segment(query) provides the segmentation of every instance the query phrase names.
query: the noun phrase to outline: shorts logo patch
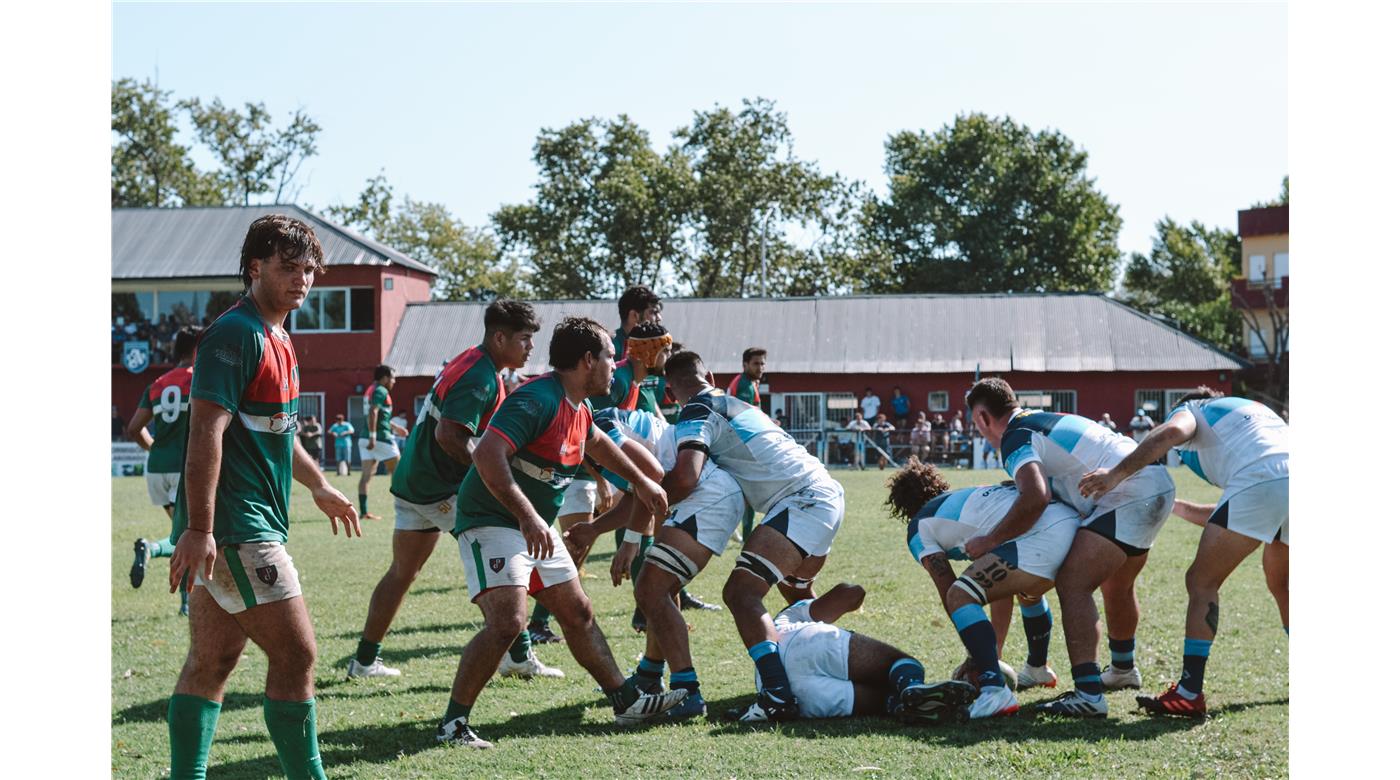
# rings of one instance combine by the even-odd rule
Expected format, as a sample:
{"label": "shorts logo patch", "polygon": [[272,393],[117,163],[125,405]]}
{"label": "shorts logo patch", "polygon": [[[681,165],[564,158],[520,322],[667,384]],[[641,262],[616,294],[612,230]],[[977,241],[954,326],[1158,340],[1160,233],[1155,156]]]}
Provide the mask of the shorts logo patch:
{"label": "shorts logo patch", "polygon": [[255,572],[259,580],[269,587],[273,586],[277,582],[278,576],[277,568],[272,565],[257,568]]}
{"label": "shorts logo patch", "polygon": [[443,514],[447,514],[451,511],[452,507],[451,503],[447,501],[443,501],[437,507],[439,512]]}
{"label": "shorts logo patch", "polygon": [[489,565],[493,572],[500,573],[504,567],[505,559],[502,557],[496,557],[489,560]]}

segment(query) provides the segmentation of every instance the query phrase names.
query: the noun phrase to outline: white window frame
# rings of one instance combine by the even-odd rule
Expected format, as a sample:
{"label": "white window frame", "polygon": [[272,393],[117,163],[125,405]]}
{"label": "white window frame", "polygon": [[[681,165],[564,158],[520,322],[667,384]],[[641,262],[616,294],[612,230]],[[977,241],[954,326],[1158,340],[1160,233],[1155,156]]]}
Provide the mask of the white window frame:
{"label": "white window frame", "polygon": [[[1078,414],[1078,407],[1077,390],[1067,389],[1056,389],[1036,390],[1018,390],[1016,393],[1018,400],[1024,397],[1041,396],[1049,396],[1052,400],[1055,394],[1068,394],[1070,402],[1070,407],[1068,411],[1061,413]],[[1035,408],[1045,408],[1047,407],[1039,406]],[[1053,408],[1053,399],[1051,405]]]}
{"label": "white window frame", "polygon": [[1282,279],[1288,276],[1289,256],[1287,252],[1282,252],[1273,254],[1273,286],[1279,289],[1282,285]]}
{"label": "white window frame", "polygon": [[1262,282],[1266,279],[1268,256],[1260,254],[1258,255],[1249,255],[1247,265],[1248,281],[1253,282]]}
{"label": "white window frame", "polygon": [[[1145,409],[1154,422],[1159,423],[1164,422],[1164,416],[1179,403],[1179,399],[1189,394],[1196,392],[1196,388],[1140,388],[1135,390],[1133,407],[1134,411],[1139,408]],[[1161,408],[1153,409],[1146,409],[1144,402],[1139,396],[1144,393],[1160,393],[1163,398],[1163,404]]]}
{"label": "white window frame", "polygon": [[1268,349],[1261,333],[1253,328],[1248,328],[1247,338],[1248,342],[1247,346],[1250,359],[1268,359]]}
{"label": "white window frame", "polygon": [[[927,411],[931,413],[936,412],[940,413],[950,411],[951,400],[948,391],[929,391],[926,399],[927,407]],[[935,406],[934,397],[940,394],[943,398],[941,407]]]}
{"label": "white window frame", "polygon": [[[372,333],[375,329],[363,330],[352,330],[351,325],[353,320],[351,291],[358,289],[374,289],[373,287],[353,286],[340,286],[338,287],[316,287],[311,290],[303,306],[310,304],[313,296],[317,296],[318,300],[324,300],[324,294],[340,291],[345,294],[345,327],[336,329],[324,328],[299,328],[297,322],[297,311],[292,312],[289,318],[291,322],[291,332],[303,334],[344,333]],[[323,310],[317,309],[318,319],[323,320]]]}

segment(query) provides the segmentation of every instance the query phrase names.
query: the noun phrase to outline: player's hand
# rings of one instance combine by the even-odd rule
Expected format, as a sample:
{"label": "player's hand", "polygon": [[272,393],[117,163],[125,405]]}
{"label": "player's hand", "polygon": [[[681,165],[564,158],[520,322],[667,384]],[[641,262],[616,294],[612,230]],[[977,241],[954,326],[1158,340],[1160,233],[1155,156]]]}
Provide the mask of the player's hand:
{"label": "player's hand", "polygon": [[1097,500],[1101,496],[1115,488],[1122,480],[1110,469],[1100,468],[1083,476],[1078,485],[1081,496]]}
{"label": "player's hand", "polygon": [[633,494],[651,513],[653,519],[664,519],[669,509],[666,493],[659,485],[647,478],[641,478],[633,486]]}
{"label": "player's hand", "polygon": [[998,545],[990,536],[984,535],[979,535],[969,539],[963,544],[963,548],[969,560],[975,561],[993,550]]}
{"label": "player's hand", "polygon": [[610,484],[605,480],[597,482],[598,492],[597,501],[595,505],[595,515],[600,515],[610,510],[614,506],[618,491]]}
{"label": "player's hand", "polygon": [[633,542],[623,542],[618,548],[612,561],[610,573],[614,586],[620,586],[622,582],[630,577],[630,570],[639,550],[639,543]]}
{"label": "player's hand", "polygon": [[564,535],[564,539],[572,554],[578,556],[590,549],[596,540],[598,532],[592,522],[581,522],[568,529]]}
{"label": "player's hand", "polygon": [[177,541],[175,550],[171,557],[170,570],[169,591],[174,594],[188,572],[187,588],[192,586],[196,572],[201,573],[206,582],[212,581],[214,564],[217,554],[217,548],[212,534],[192,531],[186,529]]}
{"label": "player's hand", "polygon": [[537,559],[545,559],[553,556],[554,552],[553,539],[548,527],[543,520],[535,514],[520,523],[521,531],[526,543],[528,554]]}
{"label": "player's hand", "polygon": [[368,440],[367,449],[373,451],[375,444],[375,439],[371,436]]}
{"label": "player's hand", "polygon": [[353,532],[355,536],[362,536],[357,511],[345,495],[335,488],[328,484],[323,487],[312,490],[312,497],[317,506],[330,520],[333,533],[338,535],[339,531],[337,523],[342,523],[345,528],[347,540]]}

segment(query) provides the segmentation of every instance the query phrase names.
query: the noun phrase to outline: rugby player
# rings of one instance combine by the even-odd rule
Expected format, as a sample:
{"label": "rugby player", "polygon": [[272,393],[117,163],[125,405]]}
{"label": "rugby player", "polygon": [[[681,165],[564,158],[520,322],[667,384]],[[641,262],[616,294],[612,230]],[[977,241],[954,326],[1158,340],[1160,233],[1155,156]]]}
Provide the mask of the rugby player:
{"label": "rugby player", "polygon": [[[914,460],[891,477],[886,505],[895,516],[908,521],[906,539],[910,552],[932,578],[943,605],[952,620],[976,670],[980,692],[969,713],[973,719],[1013,714],[1020,708],[1014,694],[1007,687],[999,661],[999,639],[983,608],[987,603],[1019,595],[1028,644],[1028,657],[1017,677],[1017,687],[1054,686],[1057,680],[1047,661],[1052,619],[1043,595],[1050,590],[1079,527],[1079,515],[1073,507],[1051,500],[1032,522],[1009,539],[974,557],[965,549],[969,541],[995,529],[1019,498],[1016,487],[1009,484],[973,487],[952,491],[937,467]],[[960,577],[954,575],[949,559],[971,561]]]}
{"label": "rugby player", "polygon": [[330,518],[333,533],[360,534],[358,518],[351,501],[329,484],[318,464],[303,450],[297,436],[299,376],[295,352],[282,324],[304,301],[317,273],[324,272],[323,250],[310,225],[284,215],[268,215],[251,223],[241,251],[240,268],[245,294],[201,335],[193,367],[187,457],[172,519],[178,539],[170,567],[170,592],[184,586],[187,573],[196,581],[190,596],[190,649],[168,707],[172,779],[203,778],[227,680],[250,638],[268,657],[263,715],[284,773],[288,778],[324,778],[317,738],[314,675],[316,649],[313,628],[301,595],[297,571],[286,551],[292,479],[308,487],[316,506]]}
{"label": "rugby player", "polygon": [[[1199,476],[1224,491],[1217,505],[1208,514],[1194,560],[1184,576],[1188,597],[1181,679],[1157,696],[1138,696],[1138,705],[1152,713],[1201,717],[1208,714],[1203,686],[1206,663],[1219,625],[1219,589],[1238,565],[1262,543],[1266,545],[1264,559],[1266,578],[1277,595],[1277,583],[1282,583],[1280,609],[1287,632],[1287,571],[1289,528],[1289,455],[1287,423],[1266,406],[1243,398],[1229,397],[1203,386],[1183,398],[1163,423],[1147,433],[1134,451],[1115,466],[1085,474],[1078,487],[1085,496],[1096,499],[1162,458],[1173,446],[1179,450],[1183,462]],[[1197,521],[1208,507],[1178,501],[1178,513]]]}
{"label": "rugby player", "polygon": [[[1019,495],[998,524],[966,542],[964,552],[975,560],[1030,529],[1054,498],[1075,508],[1084,519],[1055,581],[1075,688],[1050,701],[1037,705],[1036,711],[1079,717],[1107,717],[1105,690],[1141,686],[1141,676],[1133,660],[1139,612],[1134,585],[1156,537],[1170,513],[1176,488],[1164,466],[1150,465],[1095,501],[1082,497],[1076,487],[1081,476],[1096,469],[1114,466],[1137,447],[1132,441],[1078,415],[1023,411],[1018,405],[1015,391],[1002,379],[990,378],[976,382],[966,399],[978,431],[1000,452],[1005,469],[1014,481]],[[1102,588],[1112,665],[1101,673],[1095,657],[1100,633],[1093,591]]]}
{"label": "rugby player", "polygon": [[587,318],[567,317],[554,330],[550,344],[550,364],[555,370],[521,385],[497,410],[473,455],[473,462],[459,490],[455,529],[470,596],[481,610],[486,624],[464,649],[445,713],[437,732],[437,741],[478,748],[491,747],[469,725],[470,709],[506,651],[526,625],[525,597],[530,593],[558,618],[573,657],[597,680],[613,706],[616,722],[624,726],[659,716],[685,696],[684,691],[655,695],[642,694],[620,673],[579,582],[576,569],[553,525],[562,503],[564,490],[580,469],[585,447],[590,457],[631,484],[636,497],[654,517],[666,513],[666,494],[594,425],[586,398],[608,389],[613,369],[613,349],[603,326]]}
{"label": "rugby player", "polygon": [[699,482],[706,460],[712,460],[738,483],[748,504],[766,516],[746,542],[724,589],[724,601],[732,613],[741,638],[759,672],[762,684],[757,699],[737,716],[746,723],[797,718],[800,709],[778,651],[776,630],[762,600],[769,590],[787,576],[796,576],[808,558],[825,559],[844,514],[844,490],[817,460],[758,409],[723,393],[706,382],[707,370],[698,354],[686,351],[671,356],[665,365],[667,383],[684,406],[676,427],[677,466],[666,475],[664,485],[675,501],[683,501]]}
{"label": "rugby player", "polygon": [[[202,328],[185,326],[176,333],[173,348],[176,366],[153,381],[144,391],[136,411],[126,427],[126,436],[149,453],[145,469],[145,478],[151,503],[164,509],[168,520],[172,519],[180,476],[184,463],[189,414],[189,399],[194,349]],[[129,575],[132,588],[139,588],[143,582],[147,564],[151,558],[170,557],[174,550],[176,539],[173,534],[161,540],[137,539],[134,545],[134,559]],[[179,614],[188,616],[188,591],[182,587]],[[154,435],[146,428],[154,421]]]}
{"label": "rugby player", "polygon": [[[400,670],[385,665],[379,655],[385,635],[413,581],[434,550],[441,533],[450,533],[455,525],[457,492],[472,462],[471,453],[491,416],[506,396],[500,370],[523,368],[532,350],[534,335],[541,327],[530,304],[499,298],[485,309],[483,342],[455,356],[437,375],[390,481],[396,515],[391,564],[374,590],[359,645],[349,664],[347,677],[400,676]],[[533,652],[528,633],[523,632],[500,662],[498,671],[505,676],[564,677],[563,671],[544,665]]]}
{"label": "rugby player", "polygon": [[367,430],[367,436],[359,440],[361,463],[361,475],[358,487],[359,510],[362,518],[372,520],[381,519],[368,511],[368,487],[377,470],[377,464],[383,463],[388,474],[392,476],[400,456],[391,421],[392,411],[392,399],[389,393],[395,383],[396,378],[393,369],[386,365],[379,365],[374,372],[374,381],[365,391],[363,399]]}
{"label": "rugby player", "polygon": [[[894,715],[909,719],[939,720],[945,712],[959,712],[976,698],[976,688],[963,680],[925,684],[925,667],[908,653],[867,636],[832,625],[841,617],[860,608],[866,594],[861,586],[842,582],[815,599],[802,599],[792,603],[774,617],[778,648],[799,704],[801,718],[825,718],[872,715]],[[762,689],[757,674],[755,684]]]}
{"label": "rugby player", "polygon": [[[759,384],[762,378],[766,364],[766,349],[758,347],[750,347],[742,354],[742,371],[730,383],[726,392],[730,395],[755,407],[760,407],[760,397]],[[754,518],[754,513],[751,507],[746,507],[742,521],[741,540],[746,540],[751,532]]]}

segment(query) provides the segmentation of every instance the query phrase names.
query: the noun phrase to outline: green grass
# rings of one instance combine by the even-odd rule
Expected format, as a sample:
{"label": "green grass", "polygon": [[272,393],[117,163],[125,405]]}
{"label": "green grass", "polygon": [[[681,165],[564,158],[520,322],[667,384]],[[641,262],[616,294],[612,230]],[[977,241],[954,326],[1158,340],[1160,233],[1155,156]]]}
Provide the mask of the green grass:
{"label": "green grass", "polygon": [[[543,660],[566,670],[566,680],[512,681],[493,679],[473,709],[473,724],[497,746],[491,752],[438,748],[433,739],[462,646],[482,623],[467,596],[455,545],[442,542],[409,595],[384,648],[385,662],[403,669],[404,677],[386,681],[345,681],[342,672],[357,642],[369,594],[389,561],[390,519],[367,525],[364,539],[333,537],[302,489],[296,488],[290,550],[296,561],[318,637],[317,692],[322,755],[330,777],[383,778],[511,776],[886,777],[1005,776],[1070,777],[1281,777],[1288,772],[1288,642],[1264,583],[1257,552],[1235,573],[1222,592],[1221,630],[1208,668],[1207,689],[1215,716],[1205,723],[1137,715],[1131,692],[1110,693],[1110,718],[1099,722],[1015,718],[957,726],[916,728],[877,718],[812,721],[758,729],[721,722],[714,716],[752,696],[752,668],[727,613],[684,613],[695,624],[691,643],[712,714],[711,720],[635,731],[616,729],[604,700],[561,644],[539,648]],[[169,528],[161,512],[148,504],[142,479],[116,477],[112,484],[112,772],[117,777],[161,778],[169,765],[165,707],[187,647],[186,621],[177,615],[178,599],[164,591],[167,561],[153,561],[145,587],[132,591],[127,580],[133,538],[158,536]],[[928,579],[904,547],[903,527],[881,512],[883,471],[837,473],[847,490],[847,515],[817,589],[845,580],[861,584],[869,591],[863,611],[846,617],[841,625],[897,645],[924,661],[932,680],[950,673],[964,653]],[[1173,517],[1160,537],[1138,586],[1144,614],[1136,646],[1146,688],[1155,692],[1178,674],[1185,603],[1182,579],[1198,538],[1199,529]],[[277,777],[280,770],[260,714],[265,658],[251,645],[231,679],[211,758],[213,778]],[[631,592],[592,577],[584,582],[620,666],[629,669],[644,643],[629,627]],[[733,548],[696,579],[692,591],[715,602],[733,562]],[[1181,498],[1214,501],[1219,492],[1182,468],[1175,470]],[[1057,615],[1049,662],[1065,680],[1069,672]],[[613,545],[604,539],[590,560],[588,575],[605,578]],[[1015,618],[1004,655],[1016,666],[1025,656],[1024,636]],[[386,478],[373,482],[372,512],[392,516]],[[1001,472],[950,472],[955,487],[997,481]],[[1021,693],[1023,708],[1052,694]],[[353,496],[354,478],[335,479],[337,486]]]}

